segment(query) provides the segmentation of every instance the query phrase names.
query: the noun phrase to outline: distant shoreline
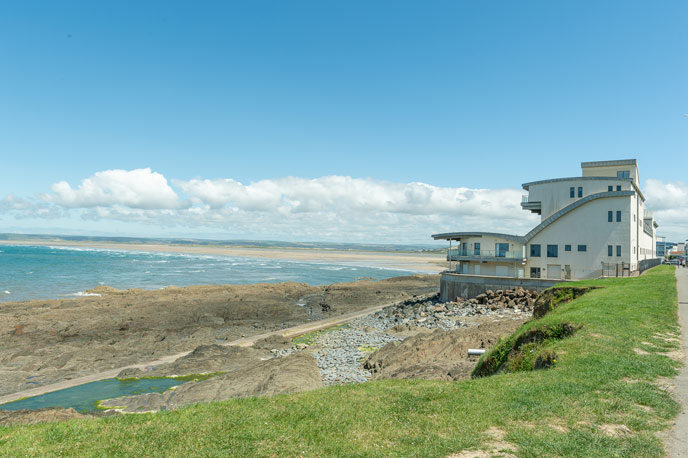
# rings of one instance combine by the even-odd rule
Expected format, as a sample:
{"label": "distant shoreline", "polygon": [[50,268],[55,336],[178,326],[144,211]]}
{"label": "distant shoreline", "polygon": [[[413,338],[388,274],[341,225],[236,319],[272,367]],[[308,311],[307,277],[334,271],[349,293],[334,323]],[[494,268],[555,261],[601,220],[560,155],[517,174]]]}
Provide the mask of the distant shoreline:
{"label": "distant shoreline", "polygon": [[237,256],[254,258],[287,260],[303,262],[330,263],[334,264],[341,263],[360,266],[404,270],[422,273],[438,273],[445,269],[446,262],[444,254],[434,253],[421,253],[356,250],[345,250],[314,248],[235,247],[180,245],[156,243],[129,243],[55,240],[32,240],[0,240],[0,245],[25,246],[56,246],[78,248],[123,250],[132,251],[144,251],[208,255]]}

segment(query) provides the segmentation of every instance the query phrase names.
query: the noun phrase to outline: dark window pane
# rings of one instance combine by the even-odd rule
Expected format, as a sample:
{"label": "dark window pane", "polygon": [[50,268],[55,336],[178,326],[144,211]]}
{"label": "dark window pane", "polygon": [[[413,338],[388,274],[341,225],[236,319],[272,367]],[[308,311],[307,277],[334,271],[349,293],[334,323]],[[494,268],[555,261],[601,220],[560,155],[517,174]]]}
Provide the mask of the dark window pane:
{"label": "dark window pane", "polygon": [[613,211],[608,211],[608,222],[613,222]]}
{"label": "dark window pane", "polygon": [[621,222],[621,211],[617,211],[616,214],[616,220],[617,222]]}
{"label": "dark window pane", "polygon": [[547,257],[558,257],[558,245],[547,245]]}
{"label": "dark window pane", "polygon": [[570,187],[570,197],[573,198],[575,197],[575,189],[574,187]]}
{"label": "dark window pane", "polygon": [[613,247],[614,246],[610,245],[608,247],[608,256],[613,256]]}
{"label": "dark window pane", "polygon": [[541,248],[539,244],[531,244],[530,247],[530,256],[533,257],[540,257],[541,255]]}
{"label": "dark window pane", "polygon": [[583,188],[582,187],[578,187],[578,196],[579,198],[582,197],[583,192]]}
{"label": "dark window pane", "polygon": [[480,255],[480,243],[474,243],[474,254],[476,255]]}
{"label": "dark window pane", "polygon": [[617,191],[621,191],[621,185],[617,185],[616,189]]}
{"label": "dark window pane", "polygon": [[565,251],[571,251],[571,245],[565,245]]}
{"label": "dark window pane", "polygon": [[618,245],[616,247],[616,256],[619,257],[621,256],[621,247],[622,246]]}
{"label": "dark window pane", "polygon": [[578,251],[581,252],[586,252],[587,250],[587,245],[578,245]]}
{"label": "dark window pane", "polygon": [[612,192],[613,190],[613,186],[608,186],[608,192]]}

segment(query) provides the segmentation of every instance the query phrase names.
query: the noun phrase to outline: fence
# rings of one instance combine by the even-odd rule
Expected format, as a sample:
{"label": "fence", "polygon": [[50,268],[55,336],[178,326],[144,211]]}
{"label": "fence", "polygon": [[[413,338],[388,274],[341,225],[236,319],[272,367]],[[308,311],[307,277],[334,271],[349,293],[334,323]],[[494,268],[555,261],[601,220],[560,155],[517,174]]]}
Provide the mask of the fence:
{"label": "fence", "polygon": [[615,264],[610,264],[602,262],[602,277],[627,277],[631,275],[630,264],[623,262]]}
{"label": "fence", "polygon": [[662,258],[655,258],[651,259],[647,259],[639,261],[639,272],[642,272],[646,270],[661,264]]}

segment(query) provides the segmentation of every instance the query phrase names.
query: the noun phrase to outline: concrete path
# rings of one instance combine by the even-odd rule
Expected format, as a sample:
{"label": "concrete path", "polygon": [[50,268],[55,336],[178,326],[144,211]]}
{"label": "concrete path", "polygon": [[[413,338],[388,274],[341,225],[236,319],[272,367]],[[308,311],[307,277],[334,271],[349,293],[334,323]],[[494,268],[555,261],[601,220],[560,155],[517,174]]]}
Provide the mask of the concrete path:
{"label": "concrete path", "polygon": [[[0,397],[0,404],[11,402],[24,398],[36,396],[88,383],[116,377],[121,371],[127,368],[137,368],[144,369],[148,366],[152,366],[172,362],[181,357],[188,355],[192,350],[172,355],[166,356],[157,360],[118,368],[69,380],[65,380],[60,382],[6,395]],[[280,335],[289,338],[339,325],[360,317],[376,312],[384,308],[399,303],[398,302],[375,306],[358,311],[318,321],[248,337],[220,344],[227,346],[250,346],[258,340],[275,335]]]}
{"label": "concrete path", "polygon": [[[668,438],[667,443],[667,450],[670,457],[688,457],[688,365],[684,365],[681,369],[678,376],[674,379],[675,391],[675,395],[681,404],[681,410],[675,424],[674,429]],[[682,344],[685,352],[688,354],[688,268],[677,267],[676,272],[678,293],[679,319],[682,335]]]}

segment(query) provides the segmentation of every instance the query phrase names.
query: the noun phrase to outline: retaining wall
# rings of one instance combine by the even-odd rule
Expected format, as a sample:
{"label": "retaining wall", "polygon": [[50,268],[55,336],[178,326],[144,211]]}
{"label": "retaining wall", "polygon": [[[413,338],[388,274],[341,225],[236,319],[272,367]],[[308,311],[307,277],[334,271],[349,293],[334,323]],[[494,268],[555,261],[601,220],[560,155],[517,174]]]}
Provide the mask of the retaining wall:
{"label": "retaining wall", "polygon": [[562,281],[557,280],[522,278],[470,275],[445,272],[441,275],[440,294],[440,300],[443,302],[455,300],[456,297],[468,298],[472,298],[488,290],[500,290],[512,289],[518,287],[531,290],[535,289],[538,293]]}

